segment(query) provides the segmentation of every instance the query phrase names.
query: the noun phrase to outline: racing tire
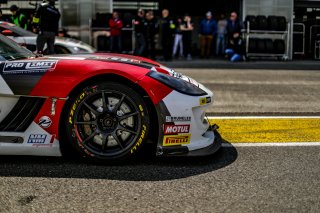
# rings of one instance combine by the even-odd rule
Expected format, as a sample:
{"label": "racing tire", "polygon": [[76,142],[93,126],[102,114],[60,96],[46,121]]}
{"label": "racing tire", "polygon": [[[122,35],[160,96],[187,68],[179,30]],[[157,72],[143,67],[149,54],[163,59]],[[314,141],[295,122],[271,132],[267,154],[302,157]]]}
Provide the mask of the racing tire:
{"label": "racing tire", "polygon": [[265,39],[265,47],[266,53],[274,53],[275,51],[274,52],[274,47],[273,40],[271,39]]}
{"label": "racing tire", "polygon": [[287,22],[285,17],[283,16],[278,16],[277,19],[278,23],[278,27],[277,30],[280,31],[286,31],[287,27]]}
{"label": "racing tire", "polygon": [[249,53],[255,53],[259,52],[257,50],[257,39],[253,38],[251,39],[249,39],[248,50]]}
{"label": "racing tire", "polygon": [[256,16],[251,15],[247,15],[249,16],[246,16],[245,22],[246,24],[246,28],[248,28],[248,23],[250,23],[250,30],[256,30],[258,29]]}
{"label": "racing tire", "polygon": [[286,48],[284,40],[280,39],[276,39],[274,42],[274,50],[276,54],[284,54],[285,52],[285,46]]}
{"label": "racing tire", "polygon": [[150,126],[149,114],[146,105],[140,95],[131,88],[123,84],[110,82],[103,82],[83,88],[70,98],[65,107],[65,119],[63,123],[65,132],[65,139],[72,151],[86,158],[99,163],[110,163],[122,161],[134,156],[143,146],[147,138]]}
{"label": "racing tire", "polygon": [[278,29],[278,20],[277,16],[268,16],[268,30],[275,31],[279,30]]}
{"label": "racing tire", "polygon": [[266,52],[265,41],[264,39],[257,39],[257,53],[265,53]]}
{"label": "racing tire", "polygon": [[266,17],[267,16],[258,15],[260,16],[257,16],[258,29],[261,30],[268,30],[268,21]]}

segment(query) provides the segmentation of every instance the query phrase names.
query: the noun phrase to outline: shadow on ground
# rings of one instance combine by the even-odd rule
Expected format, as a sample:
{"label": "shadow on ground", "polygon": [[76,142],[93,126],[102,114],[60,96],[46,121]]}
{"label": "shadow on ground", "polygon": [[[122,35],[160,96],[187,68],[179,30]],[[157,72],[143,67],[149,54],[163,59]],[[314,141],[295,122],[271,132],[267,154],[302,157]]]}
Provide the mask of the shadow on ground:
{"label": "shadow on ground", "polygon": [[52,157],[34,157],[0,156],[0,176],[5,177],[34,177],[57,178],[75,178],[98,179],[123,180],[126,181],[161,181],[166,180],[179,179],[206,173],[214,171],[225,167],[233,163],[237,158],[238,154],[236,149],[232,146],[225,148],[221,148],[218,152],[211,156],[201,157],[181,157],[159,158],[148,155],[145,155],[129,163],[114,165],[99,165],[84,163],[83,161]]}

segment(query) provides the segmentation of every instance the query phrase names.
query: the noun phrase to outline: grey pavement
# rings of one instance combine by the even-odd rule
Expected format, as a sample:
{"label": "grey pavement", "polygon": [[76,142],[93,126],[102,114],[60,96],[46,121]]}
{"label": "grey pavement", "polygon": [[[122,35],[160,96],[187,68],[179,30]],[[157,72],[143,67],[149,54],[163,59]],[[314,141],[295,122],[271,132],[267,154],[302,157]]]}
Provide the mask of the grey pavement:
{"label": "grey pavement", "polygon": [[290,114],[295,114],[320,115],[320,71],[294,70],[296,71],[286,70],[266,70],[261,69],[257,70],[229,69],[193,69],[190,68],[186,69],[177,69],[175,70],[193,78],[202,83],[207,87],[214,92],[214,103],[208,111],[211,114]]}
{"label": "grey pavement", "polygon": [[224,148],[215,156],[203,158],[163,159],[144,158],[126,165],[112,166],[100,166],[85,164],[78,162],[70,162],[54,158],[25,158],[1,157],[0,180],[0,212],[319,212],[320,202],[320,180],[319,153],[320,147],[268,147],[250,148]]}
{"label": "grey pavement", "polygon": [[198,68],[231,69],[260,69],[281,70],[320,70],[320,60],[296,60],[288,61],[266,60],[254,60],[234,63],[229,61],[226,59],[195,59],[193,60],[173,60],[168,62],[166,61],[158,61],[161,63],[169,67],[174,68]]}

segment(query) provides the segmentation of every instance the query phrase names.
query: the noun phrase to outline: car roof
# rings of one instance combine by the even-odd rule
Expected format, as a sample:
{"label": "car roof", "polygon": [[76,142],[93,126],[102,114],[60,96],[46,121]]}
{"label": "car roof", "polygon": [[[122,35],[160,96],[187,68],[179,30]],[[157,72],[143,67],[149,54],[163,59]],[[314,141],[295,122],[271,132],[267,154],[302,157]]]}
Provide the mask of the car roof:
{"label": "car roof", "polygon": [[26,30],[11,23],[3,21],[0,21],[0,26],[9,30],[10,30],[16,34],[20,36],[35,36],[37,35],[32,32]]}

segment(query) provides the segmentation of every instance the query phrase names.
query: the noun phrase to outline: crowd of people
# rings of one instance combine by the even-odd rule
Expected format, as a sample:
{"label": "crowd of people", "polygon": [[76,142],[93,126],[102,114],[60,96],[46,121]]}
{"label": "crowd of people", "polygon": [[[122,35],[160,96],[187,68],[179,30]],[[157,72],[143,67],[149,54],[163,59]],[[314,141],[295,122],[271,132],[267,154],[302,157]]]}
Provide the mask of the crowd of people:
{"label": "crowd of people", "polygon": [[[244,54],[243,47],[243,41],[241,36],[242,24],[236,12],[232,12],[229,18],[226,18],[225,14],[221,14],[217,21],[214,17],[211,11],[208,11],[200,21],[197,29],[195,29],[194,22],[189,14],[174,18],[170,14],[168,9],[163,9],[160,18],[156,18],[153,11],[146,11],[140,8],[132,21],[135,42],[133,54],[140,56],[148,57],[152,59],[156,59],[156,38],[158,38],[158,43],[162,52],[160,60],[170,61],[173,58],[192,60],[193,47],[195,35],[198,33],[200,50],[199,54],[201,58],[208,58],[214,55],[227,57],[232,61],[237,61],[242,60]],[[0,9],[0,20],[9,21],[20,27],[34,32],[38,34],[37,41],[37,52],[42,54],[45,43],[47,44],[49,54],[54,54],[54,44],[55,36],[60,35],[64,36],[66,32],[59,31],[59,26],[60,12],[55,6],[55,0],[47,0],[38,7],[35,13],[28,17],[21,13],[19,9],[15,4],[10,7],[12,15],[10,20],[2,20],[2,12]],[[110,52],[121,53],[123,48],[122,41],[122,32],[124,25],[123,21],[120,16],[119,12],[114,11],[111,18],[107,22],[110,29]]]}
{"label": "crowd of people", "polygon": [[[232,61],[238,61],[243,59],[243,41],[241,37],[242,23],[239,19],[236,12],[232,12],[227,20],[225,14],[221,14],[217,21],[210,10],[200,22],[198,32],[195,32],[194,22],[190,15],[186,14],[182,17],[172,18],[168,9],[163,9],[159,19],[155,18],[153,11],[146,11],[139,9],[133,21],[135,43],[134,54],[155,59],[156,53],[156,36],[158,35],[160,47],[162,51],[162,60],[169,61],[173,58],[184,58],[188,60],[192,60],[193,44],[194,33],[198,33],[199,37],[200,55],[201,58],[208,58],[215,54],[217,56],[223,56],[227,57]],[[122,29],[124,25],[120,17],[118,12],[115,11],[109,21],[110,33],[110,52],[121,52],[122,48]],[[212,50],[215,45],[215,51]]]}

